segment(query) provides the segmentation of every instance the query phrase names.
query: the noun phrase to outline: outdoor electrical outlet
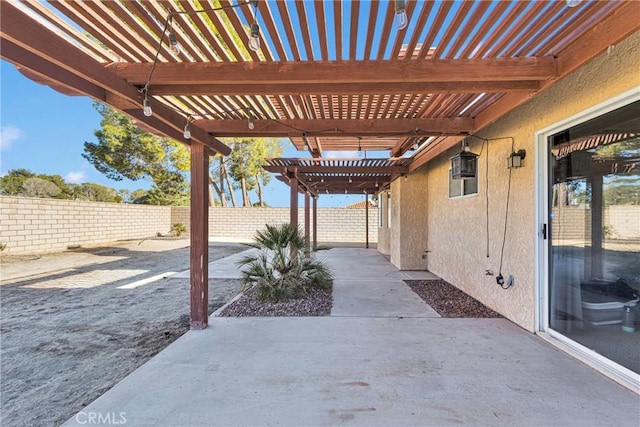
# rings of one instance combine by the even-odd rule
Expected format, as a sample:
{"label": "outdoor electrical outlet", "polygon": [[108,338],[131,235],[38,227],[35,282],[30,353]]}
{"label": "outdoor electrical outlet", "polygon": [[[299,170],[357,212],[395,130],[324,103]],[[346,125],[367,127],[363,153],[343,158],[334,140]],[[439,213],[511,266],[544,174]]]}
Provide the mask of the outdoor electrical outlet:
{"label": "outdoor electrical outlet", "polygon": [[504,278],[502,274],[498,274],[500,275],[496,276],[496,280],[497,284],[501,286],[504,285]]}

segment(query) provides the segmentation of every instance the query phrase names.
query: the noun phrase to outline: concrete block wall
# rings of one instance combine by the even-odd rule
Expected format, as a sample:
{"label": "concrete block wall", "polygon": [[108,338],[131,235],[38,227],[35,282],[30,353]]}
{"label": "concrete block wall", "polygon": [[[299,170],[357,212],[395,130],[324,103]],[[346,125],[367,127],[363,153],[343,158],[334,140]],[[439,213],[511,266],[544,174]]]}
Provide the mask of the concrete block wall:
{"label": "concrete block wall", "polygon": [[63,250],[76,245],[92,245],[120,240],[153,236],[158,232],[167,233],[171,225],[171,212],[170,207],[62,200],[39,198],[12,197],[0,196],[0,240],[7,246],[2,254],[38,253]]}
{"label": "concrete block wall", "polygon": [[[247,208],[240,207],[236,208],[209,207],[209,236],[211,240],[226,241],[238,241],[243,242],[252,240],[256,231],[264,228],[265,224],[278,225],[289,221],[289,209],[268,207],[262,208],[255,207]],[[317,214],[318,224],[318,242],[365,242],[365,209],[323,208],[318,208]],[[377,242],[378,228],[378,210],[372,207],[369,211],[369,241],[373,243]],[[189,207],[173,207],[171,217],[173,223],[179,222],[185,224],[189,230]],[[304,209],[299,209],[298,220],[302,228],[304,223]]]}
{"label": "concrete block wall", "polygon": [[[640,238],[640,206],[636,205],[611,205],[604,208],[604,224],[608,227],[609,233],[606,238],[620,239],[625,240],[636,240]],[[557,225],[552,231],[554,239],[572,239],[583,240],[591,234],[591,210],[587,208],[567,206],[559,208],[554,207],[553,212]]]}
{"label": "concrete block wall", "polygon": [[[128,239],[133,239],[154,236],[159,232],[164,234],[169,232],[172,224],[183,223],[189,230],[190,216],[189,207],[156,206],[17,197],[0,196],[0,241],[7,246],[3,254],[39,253],[64,250],[71,246],[88,246]],[[209,238],[213,241],[245,242],[251,240],[257,230],[264,228],[265,224],[280,224],[289,221],[289,208],[226,208],[216,207],[209,210]],[[318,242],[350,242],[359,243],[365,241],[365,209],[318,208]],[[378,225],[378,210],[373,208],[369,210],[369,242],[377,243]],[[304,221],[304,209],[299,209],[299,221],[302,227]]]}

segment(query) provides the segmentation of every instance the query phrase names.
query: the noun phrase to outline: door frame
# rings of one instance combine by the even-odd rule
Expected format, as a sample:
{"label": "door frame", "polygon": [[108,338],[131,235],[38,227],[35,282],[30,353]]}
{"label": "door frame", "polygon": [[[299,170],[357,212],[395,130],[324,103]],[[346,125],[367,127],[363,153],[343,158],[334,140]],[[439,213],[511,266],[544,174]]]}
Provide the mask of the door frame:
{"label": "door frame", "polygon": [[636,87],[535,132],[534,141],[536,154],[535,159],[535,225],[536,229],[535,250],[535,305],[535,330],[538,335],[588,364],[597,370],[637,393],[640,392],[640,375],[600,355],[550,328],[549,323],[549,243],[550,235],[545,239],[543,235],[543,227],[549,230],[548,222],[549,214],[549,175],[550,169],[548,147],[548,137],[554,134],[640,100],[640,86]]}

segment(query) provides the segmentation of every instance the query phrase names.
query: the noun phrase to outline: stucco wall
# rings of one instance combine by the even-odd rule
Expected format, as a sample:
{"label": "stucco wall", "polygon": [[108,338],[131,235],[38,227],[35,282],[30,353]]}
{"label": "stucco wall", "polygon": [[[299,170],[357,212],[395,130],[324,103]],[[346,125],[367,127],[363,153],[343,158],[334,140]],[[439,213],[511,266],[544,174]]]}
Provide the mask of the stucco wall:
{"label": "stucco wall", "polygon": [[388,215],[388,209],[389,203],[388,194],[390,194],[386,191],[378,195],[380,209],[378,214],[381,219],[379,219],[381,226],[378,227],[378,238],[377,247],[378,251],[385,255],[390,255],[390,247],[391,229],[389,228]]}
{"label": "stucco wall", "polygon": [[391,200],[392,206],[391,221],[393,229],[390,240],[390,262],[402,270],[425,270],[427,266],[426,252],[428,248],[427,232],[428,206],[428,176],[426,170],[419,170],[405,178],[396,179],[391,185]]}
{"label": "stucco wall", "polygon": [[[453,149],[421,168],[416,175],[417,187],[428,185],[428,202],[421,200],[428,211],[428,269],[462,289],[526,329],[534,331],[535,257],[534,251],[536,238],[534,187],[536,177],[535,164],[535,132],[640,85],[640,32],[632,36],[496,122],[477,133],[484,138],[514,137],[516,150],[526,149],[527,155],[523,167],[512,171],[511,193],[502,271],[505,276],[514,275],[516,285],[506,291],[497,286],[494,276],[487,276],[484,271],[491,270],[495,273],[499,270],[509,171],[506,166],[506,159],[511,151],[511,139],[493,140],[485,147],[479,161],[479,195],[455,199],[448,199],[448,177],[449,159],[460,147]],[[403,231],[397,232],[396,227],[409,226],[420,221],[421,210],[416,208],[412,215],[417,219],[393,225],[391,241],[397,248]],[[488,170],[489,247],[487,256],[486,230],[487,188],[485,179]],[[421,251],[424,247],[417,239],[406,250]],[[403,198],[400,194],[393,199],[394,203],[411,204],[411,198]],[[478,154],[482,143],[476,140],[471,143],[471,150]],[[391,190],[400,193],[403,189],[396,186]],[[399,215],[401,207],[394,207],[394,213]]]}

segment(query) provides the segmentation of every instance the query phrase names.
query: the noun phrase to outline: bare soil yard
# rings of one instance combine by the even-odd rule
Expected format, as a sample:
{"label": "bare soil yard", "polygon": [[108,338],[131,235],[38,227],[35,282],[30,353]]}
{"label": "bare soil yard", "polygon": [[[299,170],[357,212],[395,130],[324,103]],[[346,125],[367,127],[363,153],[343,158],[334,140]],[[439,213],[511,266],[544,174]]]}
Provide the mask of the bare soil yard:
{"label": "bare soil yard", "polygon": [[[117,243],[109,247],[92,248],[38,256],[6,256],[2,258],[0,289],[1,426],[56,426],[67,420],[185,332],[189,323],[189,280],[163,277],[189,268],[189,241],[185,239],[147,239]],[[240,281],[230,279],[211,279],[209,285],[210,313],[239,293]],[[244,246],[229,244],[211,244],[210,262],[243,250]],[[156,279],[147,283],[139,281],[150,278]]]}

